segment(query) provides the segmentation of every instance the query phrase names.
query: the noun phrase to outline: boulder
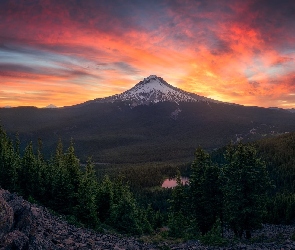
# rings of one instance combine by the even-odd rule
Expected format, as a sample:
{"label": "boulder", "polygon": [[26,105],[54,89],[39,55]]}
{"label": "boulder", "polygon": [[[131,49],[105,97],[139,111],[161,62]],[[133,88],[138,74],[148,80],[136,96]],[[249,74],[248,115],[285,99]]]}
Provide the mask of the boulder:
{"label": "boulder", "polygon": [[25,234],[17,230],[15,230],[5,235],[2,241],[2,245],[3,245],[5,250],[19,250],[28,249],[29,239]]}
{"label": "boulder", "polygon": [[3,198],[0,190],[0,238],[1,240],[4,236],[5,235],[11,231],[13,225],[14,219],[14,214],[12,209]]}

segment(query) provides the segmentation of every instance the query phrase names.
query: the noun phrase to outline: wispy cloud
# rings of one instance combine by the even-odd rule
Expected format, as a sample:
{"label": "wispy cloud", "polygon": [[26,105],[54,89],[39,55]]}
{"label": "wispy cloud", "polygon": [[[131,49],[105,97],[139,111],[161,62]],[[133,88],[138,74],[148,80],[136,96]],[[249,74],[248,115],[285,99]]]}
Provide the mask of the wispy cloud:
{"label": "wispy cloud", "polygon": [[0,94],[0,106],[11,105],[28,105],[45,106],[50,103],[60,106],[72,104],[121,92],[150,74],[158,74],[172,84],[189,91],[221,100],[249,105],[295,107],[294,93],[295,55],[295,2],[291,0],[237,0],[198,0],[194,1],[172,0],[154,0],[150,1],[124,0],[81,1],[77,0],[62,1],[56,0],[49,1],[37,0],[27,1],[5,0],[0,2]]}

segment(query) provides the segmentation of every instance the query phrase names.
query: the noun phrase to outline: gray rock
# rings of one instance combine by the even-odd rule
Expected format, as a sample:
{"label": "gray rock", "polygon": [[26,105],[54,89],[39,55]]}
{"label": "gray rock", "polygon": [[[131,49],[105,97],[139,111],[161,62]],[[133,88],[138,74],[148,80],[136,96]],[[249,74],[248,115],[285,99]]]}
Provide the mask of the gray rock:
{"label": "gray rock", "polygon": [[12,209],[3,198],[0,192],[0,240],[9,232],[11,231],[13,224],[13,218],[14,218]]}
{"label": "gray rock", "polygon": [[124,237],[105,233],[101,234],[94,231],[69,225],[61,216],[54,216],[45,207],[30,204],[21,197],[0,189],[0,249],[10,250],[11,249],[45,250],[80,249],[113,249],[122,250],[131,249],[149,250],[162,248],[163,249],[185,250],[190,249],[206,250],[215,249],[221,250],[238,249],[247,249],[251,250],[258,249],[295,249],[295,242],[293,241],[295,229],[295,225],[265,225],[259,230],[253,231],[253,241],[247,241],[243,239],[239,242],[234,241],[234,234],[229,230],[225,230],[225,236],[230,242],[229,246],[225,247],[204,246],[199,241],[195,240],[177,244],[172,244],[164,242],[160,243],[159,246],[140,242],[134,237]]}
{"label": "gray rock", "polygon": [[21,250],[26,249],[28,248],[29,238],[23,233],[17,230],[15,230],[5,235],[3,239],[3,243],[1,243],[5,246],[5,250]]}

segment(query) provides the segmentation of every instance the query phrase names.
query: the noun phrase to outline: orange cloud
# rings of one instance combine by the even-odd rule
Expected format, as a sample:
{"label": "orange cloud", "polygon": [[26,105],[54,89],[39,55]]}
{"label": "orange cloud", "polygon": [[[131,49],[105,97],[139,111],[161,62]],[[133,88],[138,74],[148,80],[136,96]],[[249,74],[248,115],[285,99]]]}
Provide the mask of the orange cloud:
{"label": "orange cloud", "polygon": [[34,105],[41,107],[53,103],[58,106],[71,105],[93,99],[123,92],[150,74],[157,74],[173,85],[185,90],[220,100],[248,105],[290,107],[295,104],[294,87],[294,73],[295,51],[293,45],[295,41],[295,28],[294,17],[290,14],[295,8],[293,1],[284,1],[280,4],[270,1],[236,1],[232,0],[210,1],[115,1],[60,1],[56,0],[48,1],[34,0],[30,2],[10,0],[0,3],[0,106]]}

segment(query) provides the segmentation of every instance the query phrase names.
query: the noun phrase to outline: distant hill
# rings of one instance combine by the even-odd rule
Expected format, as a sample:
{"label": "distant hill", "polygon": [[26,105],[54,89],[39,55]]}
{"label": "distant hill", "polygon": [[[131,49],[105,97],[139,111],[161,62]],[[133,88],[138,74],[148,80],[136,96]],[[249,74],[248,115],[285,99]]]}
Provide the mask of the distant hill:
{"label": "distant hill", "polygon": [[53,104],[50,104],[47,106],[43,108],[52,108],[50,109],[55,108],[56,108],[58,107]]}
{"label": "distant hill", "polygon": [[129,90],[119,95],[98,99],[74,106],[55,109],[39,109],[32,107],[23,107],[7,109],[0,109],[0,115],[1,123],[9,134],[13,135],[18,132],[22,141],[26,143],[31,140],[36,143],[38,138],[42,138],[44,151],[52,152],[59,138],[66,144],[73,138],[77,155],[84,161],[88,156],[93,156],[93,161],[105,163],[131,163],[150,162],[191,161],[195,150],[199,145],[208,150],[218,148],[232,141],[247,140],[254,140],[295,131],[295,114],[281,109],[271,109],[255,107],[249,107],[219,102],[174,88],[163,80],[155,76],[150,76]]}

